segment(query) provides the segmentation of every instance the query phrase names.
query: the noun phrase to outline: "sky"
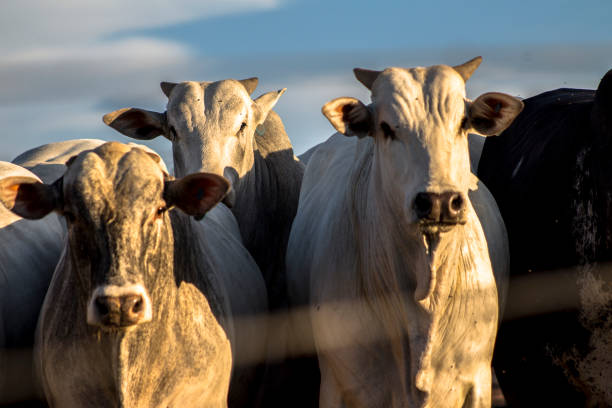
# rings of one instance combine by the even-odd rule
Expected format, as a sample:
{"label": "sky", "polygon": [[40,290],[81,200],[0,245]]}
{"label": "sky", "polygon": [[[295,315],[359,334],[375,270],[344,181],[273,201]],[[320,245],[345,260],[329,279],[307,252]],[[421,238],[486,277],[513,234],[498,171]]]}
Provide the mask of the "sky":
{"label": "sky", "polygon": [[[602,76],[612,67],[612,0],[453,1],[369,0],[129,0],[1,0],[0,5],[0,105],[1,141],[0,160],[10,160],[25,151],[45,143],[76,138],[94,138],[126,142],[131,141],[102,123],[103,114],[128,106],[163,112],[167,101],[158,85],[162,81],[241,79],[256,76],[261,80],[253,97],[281,88],[288,88],[274,108],[282,118],[297,155],[327,138],[334,131],[320,111],[322,105],[335,97],[352,96],[369,103],[369,92],[353,77],[352,68],[384,69],[389,66],[457,65],[481,54],[483,63],[466,85],[469,98],[492,90],[526,98],[559,87],[595,89]],[[146,144],[158,151],[171,167],[171,144],[161,136]]]}

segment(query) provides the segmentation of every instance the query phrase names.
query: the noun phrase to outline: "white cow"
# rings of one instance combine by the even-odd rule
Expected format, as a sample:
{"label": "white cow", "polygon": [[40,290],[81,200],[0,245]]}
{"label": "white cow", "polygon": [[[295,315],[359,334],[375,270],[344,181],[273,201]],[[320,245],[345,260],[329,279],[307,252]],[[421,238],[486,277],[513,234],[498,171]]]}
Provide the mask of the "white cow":
{"label": "white cow", "polygon": [[356,78],[372,91],[372,103],[368,106],[353,98],[338,98],[326,104],[322,111],[336,129],[350,138],[333,138],[315,151],[308,164],[301,189],[299,208],[291,232],[287,255],[289,292],[294,305],[309,305],[308,319],[294,321],[299,339],[313,337],[321,370],[320,407],[479,407],[491,404],[491,360],[500,309],[506,288],[509,261],[505,228],[492,196],[470,171],[467,132],[492,135],[506,128],[523,107],[521,101],[501,93],[485,93],[472,102],[465,97],[465,83],[482,59],[477,58],[457,67],[441,65],[424,68],[387,68],[383,72],[355,69]]}

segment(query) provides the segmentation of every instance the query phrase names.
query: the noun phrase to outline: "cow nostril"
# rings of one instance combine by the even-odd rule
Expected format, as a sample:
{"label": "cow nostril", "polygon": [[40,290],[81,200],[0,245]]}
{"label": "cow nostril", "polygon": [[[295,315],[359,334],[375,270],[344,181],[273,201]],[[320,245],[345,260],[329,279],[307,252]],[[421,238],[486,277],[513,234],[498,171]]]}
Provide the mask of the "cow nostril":
{"label": "cow nostril", "polygon": [[138,295],[129,295],[131,296],[126,296],[122,298],[122,310],[125,314],[134,316],[139,315],[143,312],[144,308],[144,302],[142,296]]}
{"label": "cow nostril", "polygon": [[144,303],[141,298],[134,303],[132,310],[135,313],[139,313],[143,310],[144,306]]}
{"label": "cow nostril", "polygon": [[416,212],[418,217],[421,218],[425,217],[429,215],[432,209],[433,204],[430,195],[426,193],[418,193],[414,201],[414,208]]}
{"label": "cow nostril", "polygon": [[463,209],[464,201],[461,195],[458,194],[451,198],[450,207],[453,211],[458,212],[462,210]]}
{"label": "cow nostril", "polygon": [[109,313],[109,309],[107,301],[108,300],[104,297],[98,297],[95,301],[95,305],[99,314],[103,316],[107,315]]}

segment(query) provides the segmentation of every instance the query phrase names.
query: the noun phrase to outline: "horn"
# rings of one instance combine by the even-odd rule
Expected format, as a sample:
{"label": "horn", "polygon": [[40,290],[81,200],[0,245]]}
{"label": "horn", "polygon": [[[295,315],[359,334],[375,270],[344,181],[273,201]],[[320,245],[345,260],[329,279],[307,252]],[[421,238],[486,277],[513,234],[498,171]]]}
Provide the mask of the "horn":
{"label": "horn", "polygon": [[258,78],[256,77],[252,77],[250,78],[241,80],[237,80],[245,87],[249,95],[253,93],[256,88],[258,84]]}
{"label": "horn", "polygon": [[382,71],[378,71],[370,70],[359,68],[354,68],[353,72],[357,80],[363,84],[367,88],[371,90],[372,85],[378,76]]}
{"label": "horn", "polygon": [[462,64],[453,67],[461,76],[466,82],[482,62],[482,57],[478,56]]}
{"label": "horn", "polygon": [[168,97],[169,97],[171,92],[177,84],[176,83],[166,82],[161,82],[160,85],[161,88],[163,93]]}

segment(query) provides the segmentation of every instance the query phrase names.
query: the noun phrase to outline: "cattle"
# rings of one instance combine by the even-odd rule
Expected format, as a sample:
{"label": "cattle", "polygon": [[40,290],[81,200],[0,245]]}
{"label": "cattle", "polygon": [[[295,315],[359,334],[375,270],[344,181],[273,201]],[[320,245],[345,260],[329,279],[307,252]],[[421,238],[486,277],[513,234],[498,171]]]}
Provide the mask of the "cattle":
{"label": "cattle", "polygon": [[[36,391],[39,387],[31,372],[34,332],[40,309],[54,269],[59,259],[66,230],[64,222],[54,214],[50,214],[42,219],[34,221],[20,218],[0,205],[4,221],[1,235],[4,242],[0,259],[6,280],[2,287],[2,308],[7,316],[1,318],[4,334],[0,336],[0,346],[3,350],[3,362],[0,366],[5,367],[0,374],[5,374],[0,382],[0,402],[40,398]],[[13,164],[3,163],[2,177],[21,175],[29,177],[39,177],[42,182],[51,183],[61,177],[66,169],[65,165],[68,160],[82,151],[94,148],[106,142],[101,140],[89,139],[76,139],[45,144],[26,151],[12,160]],[[147,150],[153,152],[145,146],[133,144]],[[161,166],[165,169],[163,162],[158,158]]]}
{"label": "cattle", "polygon": [[[51,214],[37,221],[22,218],[0,205],[0,284],[0,404],[36,398],[32,369],[32,349],[34,342],[34,332],[40,308],[54,269],[62,251],[63,233],[63,226],[57,215]],[[10,177],[26,177],[39,181],[36,175],[21,167],[7,162],[0,162],[0,181]]]}
{"label": "cattle", "polygon": [[[172,142],[174,171],[177,176],[183,176],[191,172],[204,171],[226,176],[231,181],[234,194],[227,202],[236,216],[244,243],[263,273],[268,292],[270,309],[276,316],[270,347],[270,358],[281,361],[287,357],[286,322],[282,316],[286,309],[285,253],[291,224],[296,212],[304,167],[296,158],[280,117],[271,110],[285,90],[267,92],[253,101],[250,96],[254,91],[258,82],[257,77],[243,80],[230,79],[212,82],[161,83],[161,87],[168,100],[166,113],[159,113],[133,108],[121,109],[103,116],[104,122],[123,134],[138,139],[149,139],[162,135]],[[266,393],[282,401],[275,404],[269,401],[265,405],[281,405],[302,403],[310,407],[313,401],[294,397],[303,390],[305,377],[318,377],[317,367],[291,369],[286,363],[279,374],[271,374],[266,384],[274,390]],[[294,371],[299,371],[301,378],[296,380],[295,389],[288,385]]]}
{"label": "cattle", "polygon": [[485,93],[472,102],[465,97],[465,82],[481,62],[479,57],[455,67],[443,65],[412,68],[388,68],[381,72],[355,68],[355,77],[371,91],[372,103],[367,106],[355,98],[343,97],[328,102],[321,110],[338,132],[350,137],[334,138],[317,149],[308,162],[303,181],[298,210],[290,236],[287,254],[289,293],[292,304],[307,306],[309,319],[293,321],[297,338],[313,338],[321,368],[320,407],[478,407],[491,405],[491,360],[500,310],[503,304],[508,270],[507,233],[492,196],[470,171],[468,131],[490,136],[506,128],[523,107],[519,99],[500,93]]}
{"label": "cattle", "polygon": [[0,184],[0,198],[4,205],[26,218],[34,218],[53,211],[61,214],[68,224],[68,236],[42,308],[37,330],[35,364],[50,406],[227,406],[228,386],[232,375],[231,398],[241,406],[250,398],[250,387],[255,373],[248,364],[265,358],[266,321],[255,317],[266,313],[266,288],[255,263],[241,243],[237,224],[231,212],[223,205],[214,206],[229,192],[229,182],[221,176],[199,173],[174,180],[160,166],[158,157],[139,148],[112,142],[82,153],[70,162],[65,175],[52,184],[42,184],[31,178],[4,178]]}
{"label": "cattle", "polygon": [[612,375],[612,274],[608,264],[612,259],[612,167],[610,163],[612,132],[612,69],[602,79],[597,90],[573,89],[559,89],[543,93],[524,100],[525,108],[511,126],[498,136],[486,139],[477,174],[486,184],[495,198],[508,228],[511,257],[511,281],[507,311],[500,329],[493,360],[495,369],[506,398],[511,406],[531,407],[552,406],[612,406],[612,390],[609,379]]}

